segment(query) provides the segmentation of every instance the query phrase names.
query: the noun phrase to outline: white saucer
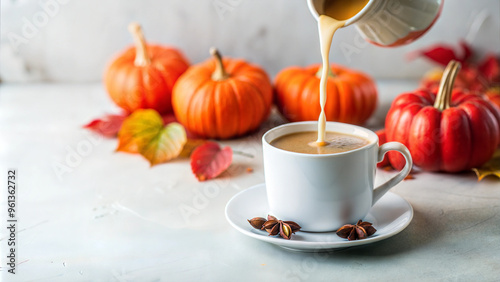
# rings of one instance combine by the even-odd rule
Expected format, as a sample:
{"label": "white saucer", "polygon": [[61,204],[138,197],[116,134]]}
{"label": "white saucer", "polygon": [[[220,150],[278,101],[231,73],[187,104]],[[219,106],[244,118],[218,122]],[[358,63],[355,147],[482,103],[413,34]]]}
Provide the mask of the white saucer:
{"label": "white saucer", "polygon": [[310,232],[296,232],[289,241],[275,236],[269,236],[266,231],[255,229],[246,220],[255,217],[266,217],[269,210],[267,199],[265,183],[263,183],[249,188],[237,194],[227,203],[225,211],[228,222],[235,228],[242,233],[248,236],[277,245],[284,248],[300,251],[322,251],[339,248],[343,248],[373,243],[388,238],[397,234],[406,228],[412,220],[413,214],[413,210],[410,204],[406,200],[395,194],[389,192],[380,199],[372,208],[364,220],[372,223],[378,231],[367,239],[352,241],[338,237],[335,232],[312,233]]}

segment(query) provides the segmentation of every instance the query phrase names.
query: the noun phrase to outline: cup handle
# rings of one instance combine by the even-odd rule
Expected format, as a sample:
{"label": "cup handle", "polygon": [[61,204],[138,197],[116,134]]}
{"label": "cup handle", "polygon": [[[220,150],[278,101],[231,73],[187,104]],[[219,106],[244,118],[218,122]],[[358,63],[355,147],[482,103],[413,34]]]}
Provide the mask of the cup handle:
{"label": "cup handle", "polygon": [[397,151],[401,153],[405,159],[406,163],[403,169],[396,175],[392,178],[386,182],[380,185],[373,190],[373,197],[372,206],[388,191],[394,186],[403,180],[411,171],[413,162],[409,151],[406,146],[398,142],[388,142],[379,147],[378,154],[378,158],[377,162],[381,162],[388,151]]}

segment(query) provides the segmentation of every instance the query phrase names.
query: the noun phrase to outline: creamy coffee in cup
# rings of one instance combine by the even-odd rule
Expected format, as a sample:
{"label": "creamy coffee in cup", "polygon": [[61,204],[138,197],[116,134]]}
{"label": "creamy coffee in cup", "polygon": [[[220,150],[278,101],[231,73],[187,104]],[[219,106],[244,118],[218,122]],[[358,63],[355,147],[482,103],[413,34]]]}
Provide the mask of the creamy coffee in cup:
{"label": "creamy coffee in cup", "polygon": [[361,137],[337,132],[326,132],[325,137],[326,145],[320,146],[316,145],[317,132],[313,131],[309,131],[307,132],[300,132],[288,134],[274,139],[271,143],[274,147],[293,152],[311,154],[332,154],[346,152],[352,150],[357,149],[369,144],[369,140]]}
{"label": "creamy coffee in cup", "polygon": [[[301,225],[303,231],[320,232],[334,231],[343,225],[349,223],[354,223],[366,216],[373,204],[392,187],[404,179],[411,170],[412,162],[410,153],[404,145],[396,142],[389,142],[379,147],[377,134],[365,128],[348,124],[333,122],[326,122],[327,141],[332,141],[326,146],[315,146],[308,142],[314,142],[317,135],[317,122],[298,122],[283,125],[269,130],[263,137],[264,168],[267,194],[271,214],[281,219],[294,221]],[[381,161],[385,153],[392,150],[399,151],[405,158],[407,162],[405,167],[398,174],[388,181],[374,189],[374,181],[377,162]]]}

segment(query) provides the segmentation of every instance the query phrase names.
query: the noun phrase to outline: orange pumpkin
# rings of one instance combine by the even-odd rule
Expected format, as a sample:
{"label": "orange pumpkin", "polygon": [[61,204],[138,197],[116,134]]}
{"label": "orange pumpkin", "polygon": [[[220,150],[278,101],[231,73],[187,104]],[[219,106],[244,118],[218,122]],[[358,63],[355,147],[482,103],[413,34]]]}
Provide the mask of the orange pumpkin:
{"label": "orange pumpkin", "polygon": [[133,22],[129,27],[130,32],[133,34],[136,46],[127,49],[115,59],[112,62],[106,70],[104,79],[106,88],[112,100],[120,107],[129,113],[137,109],[143,109],[148,108],[156,110],[161,114],[172,112],[171,99],[171,95],[174,84],[178,78],[189,66],[188,62],[181,52],[176,49],[157,45],[150,45],[145,42],[140,26]]}
{"label": "orange pumpkin", "polygon": [[[331,72],[328,78],[327,87],[327,100],[325,106],[325,113],[328,121],[335,121],[356,124],[363,124],[373,113],[377,104],[377,92],[375,84],[373,80],[365,74],[337,65],[331,64]],[[285,69],[278,74],[275,80],[275,98],[279,110],[289,121],[300,121],[317,120],[321,111],[319,100],[319,89],[321,73],[321,65],[312,65],[306,68],[294,67],[290,67]]]}
{"label": "orange pumpkin", "polygon": [[184,125],[186,129],[195,134],[207,138],[226,139],[244,135],[257,129],[262,122],[268,117],[272,103],[272,85],[265,71],[261,68],[239,59],[226,58],[222,59],[218,51],[212,47],[211,52],[214,58],[189,68],[179,79],[174,87],[172,101],[174,112],[179,122]]}

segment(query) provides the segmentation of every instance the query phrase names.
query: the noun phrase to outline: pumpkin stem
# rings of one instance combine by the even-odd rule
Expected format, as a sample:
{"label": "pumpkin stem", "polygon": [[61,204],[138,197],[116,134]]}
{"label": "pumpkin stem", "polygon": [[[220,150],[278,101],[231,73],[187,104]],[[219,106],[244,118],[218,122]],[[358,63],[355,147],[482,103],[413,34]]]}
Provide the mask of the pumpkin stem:
{"label": "pumpkin stem", "polygon": [[216,81],[226,80],[229,76],[229,75],[226,71],[223,64],[222,57],[220,53],[216,48],[212,47],[210,50],[210,54],[215,58],[216,66],[214,73],[212,75],[212,79]]}
{"label": "pumpkin stem", "polygon": [[[322,73],[322,71],[323,67],[321,66],[316,74],[316,77],[321,77]],[[331,68],[330,68],[328,73],[328,77],[334,77],[336,76],[333,72]]]}
{"label": "pumpkin stem", "polygon": [[146,42],[144,38],[141,26],[138,23],[134,22],[129,24],[128,28],[132,35],[135,42],[136,50],[136,57],[134,63],[135,66],[146,66],[150,64],[151,60],[147,50]]}
{"label": "pumpkin stem", "polygon": [[440,83],[439,89],[437,95],[434,105],[435,108],[441,111],[447,110],[450,106],[452,92],[455,79],[460,69],[461,65],[458,61],[453,60],[448,63],[446,68],[443,73]]}

